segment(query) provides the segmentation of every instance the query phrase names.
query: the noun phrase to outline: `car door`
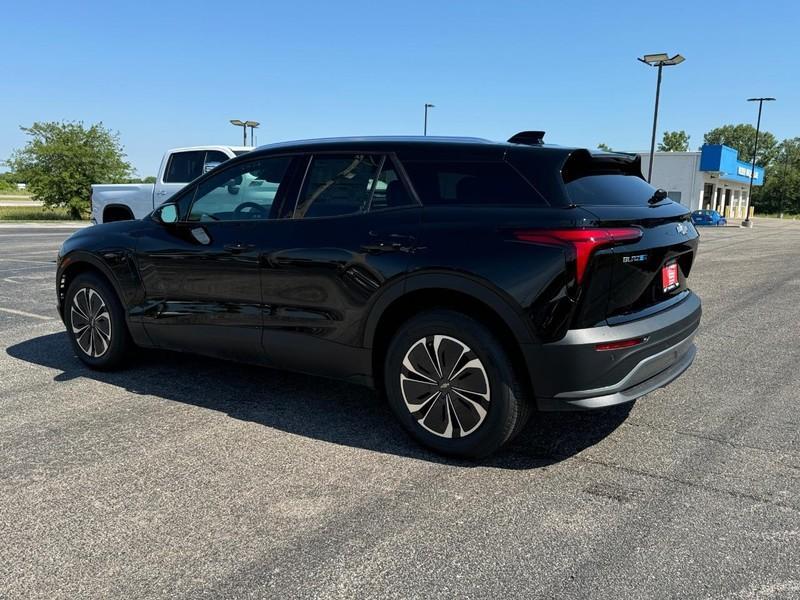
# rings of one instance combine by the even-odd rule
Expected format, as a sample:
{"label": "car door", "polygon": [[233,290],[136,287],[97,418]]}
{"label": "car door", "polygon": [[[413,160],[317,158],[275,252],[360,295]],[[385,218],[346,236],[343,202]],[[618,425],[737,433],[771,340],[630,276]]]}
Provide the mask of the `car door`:
{"label": "car door", "polygon": [[165,158],[166,164],[159,170],[160,175],[154,186],[154,208],[168,199],[190,182],[195,180],[207,171],[209,166],[217,165],[228,160],[228,155],[218,150],[200,150],[173,151]]}
{"label": "car door", "polygon": [[336,153],[312,155],[292,215],[289,245],[265,251],[262,273],[262,291],[265,304],[263,343],[271,362],[288,368],[328,375],[358,377],[369,371],[369,353],[360,347],[362,328],[370,305],[387,286],[402,277],[408,267],[410,254],[414,251],[422,214],[421,207],[412,197],[392,157],[384,154]]}
{"label": "car door", "polygon": [[160,347],[197,352],[237,360],[262,361],[261,331],[263,306],[259,273],[263,240],[283,246],[288,231],[285,223],[272,219],[273,209],[291,186],[293,158],[285,156],[260,158],[237,163],[208,175],[179,198],[181,219],[175,223],[158,223],[150,235],[143,236],[137,247],[137,260],[145,289],[146,298],[141,316],[151,340]]}

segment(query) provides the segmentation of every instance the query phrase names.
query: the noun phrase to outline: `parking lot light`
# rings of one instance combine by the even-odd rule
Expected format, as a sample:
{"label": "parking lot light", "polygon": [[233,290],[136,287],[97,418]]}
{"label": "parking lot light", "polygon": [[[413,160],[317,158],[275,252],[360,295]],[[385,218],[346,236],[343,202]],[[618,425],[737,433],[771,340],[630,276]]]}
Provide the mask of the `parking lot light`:
{"label": "parking lot light", "polygon": [[680,54],[676,54],[670,58],[667,53],[658,53],[654,54],[648,54],[636,59],[641,62],[650,66],[658,68],[657,84],[651,143],[647,182],[651,182],[655,145],[661,80],[662,78],[662,68],[665,66],[675,66],[685,61],[685,57]]}
{"label": "parking lot light", "polygon": [[750,219],[752,204],[752,189],[756,166],[756,160],[758,145],[758,141],[760,129],[760,125],[763,103],[770,101],[775,101],[776,99],[772,97],[759,97],[757,98],[748,98],[747,102],[758,102],[759,104],[755,139],[751,169],[749,181],[748,200],[746,219],[743,221],[742,225],[746,227],[752,227],[752,223]]}
{"label": "parking lot light", "polygon": [[244,121],[237,119],[233,119],[229,121],[233,125],[238,127],[242,127],[243,131],[243,146],[247,146],[247,127],[251,127],[251,136],[252,138],[254,128],[258,127],[260,123],[255,121],[248,120]]}
{"label": "parking lot light", "polygon": [[430,103],[425,103],[424,106],[424,130],[423,135],[427,137],[427,131],[428,113],[428,109],[431,108],[435,107],[435,105]]}

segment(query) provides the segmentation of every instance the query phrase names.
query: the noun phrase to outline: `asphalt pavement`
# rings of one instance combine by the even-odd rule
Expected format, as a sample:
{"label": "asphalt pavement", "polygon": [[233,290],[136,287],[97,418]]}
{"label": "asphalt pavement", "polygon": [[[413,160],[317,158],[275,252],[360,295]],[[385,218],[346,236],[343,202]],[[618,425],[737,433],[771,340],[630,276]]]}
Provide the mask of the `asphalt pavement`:
{"label": "asphalt pavement", "polygon": [[54,256],[68,228],[0,228],[0,598],[799,598],[800,589],[800,223],[758,219],[754,229],[704,229],[690,284],[705,303],[695,363],[682,378],[630,405],[601,412],[537,416],[518,439],[496,456],[478,463],[442,459],[411,442],[374,392],[342,383],[171,353],[143,352],[126,371],[91,373],[74,357],[55,309]]}

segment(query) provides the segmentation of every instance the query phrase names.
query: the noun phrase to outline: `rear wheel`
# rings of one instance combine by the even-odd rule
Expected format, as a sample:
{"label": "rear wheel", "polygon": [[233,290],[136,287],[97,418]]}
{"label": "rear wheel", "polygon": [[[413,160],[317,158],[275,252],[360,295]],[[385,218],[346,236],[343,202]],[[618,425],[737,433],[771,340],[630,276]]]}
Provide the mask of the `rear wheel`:
{"label": "rear wheel", "polygon": [[505,349],[486,327],[464,314],[448,310],[433,310],[418,315],[402,325],[390,344],[385,363],[384,382],[391,407],[403,425],[415,439],[438,452],[455,456],[477,458],[492,453],[519,431],[528,415],[528,401]]}
{"label": "rear wheel", "polygon": [[113,289],[106,280],[94,273],[82,273],[68,287],[65,306],[65,320],[69,336],[75,351],[79,358],[91,368],[101,370],[112,369],[120,365],[132,347],[132,342],[125,322],[123,308]]}

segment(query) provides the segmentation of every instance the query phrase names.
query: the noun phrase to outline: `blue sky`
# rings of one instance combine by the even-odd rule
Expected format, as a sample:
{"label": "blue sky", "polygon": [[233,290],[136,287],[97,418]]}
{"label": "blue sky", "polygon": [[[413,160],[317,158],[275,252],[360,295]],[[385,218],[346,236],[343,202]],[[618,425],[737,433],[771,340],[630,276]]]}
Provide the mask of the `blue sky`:
{"label": "blue sky", "polygon": [[636,56],[653,52],[683,53],[687,61],[664,71],[659,129],[686,129],[697,148],[705,131],[724,123],[755,122],[755,106],[744,99],[761,94],[779,98],[766,108],[762,126],[781,138],[800,135],[800,65],[790,54],[800,54],[800,4],[793,2],[662,2],[658,15],[642,2],[426,1],[369,2],[296,0],[284,3],[265,0],[252,2],[14,2],[4,6],[0,50],[0,160],[26,141],[18,127],[39,120],[101,121],[119,132],[129,158],[141,175],[154,174],[164,149],[185,145],[241,143],[240,131],[227,123],[232,118],[260,120],[259,143],[328,135],[421,134],[424,102],[437,104],[430,114],[429,133],[440,135],[473,135],[502,140],[523,129],[545,129],[549,142],[592,147],[603,141],[616,149],[639,150],[648,148],[656,71],[635,61]]}

